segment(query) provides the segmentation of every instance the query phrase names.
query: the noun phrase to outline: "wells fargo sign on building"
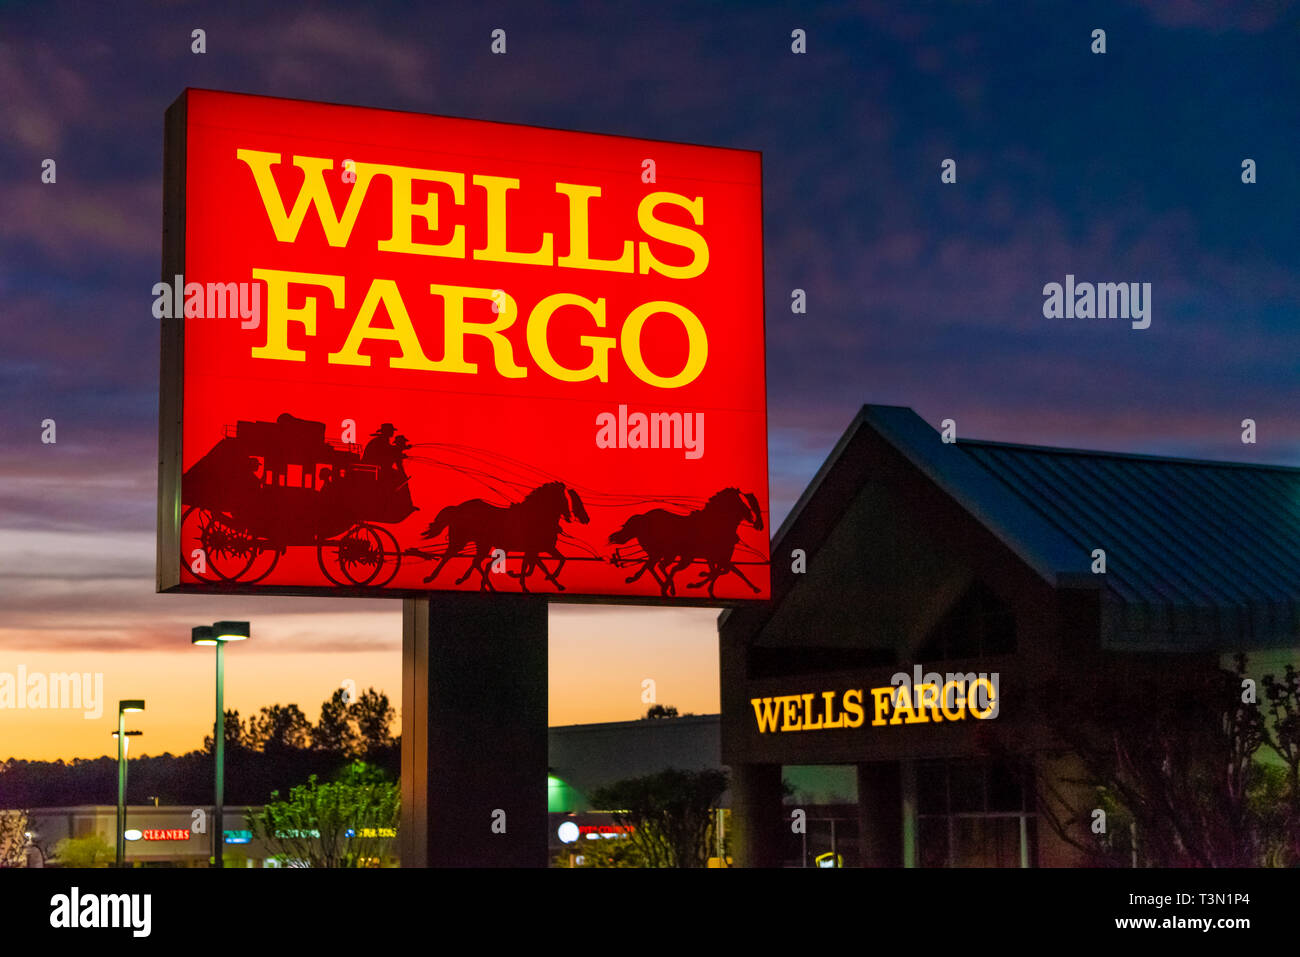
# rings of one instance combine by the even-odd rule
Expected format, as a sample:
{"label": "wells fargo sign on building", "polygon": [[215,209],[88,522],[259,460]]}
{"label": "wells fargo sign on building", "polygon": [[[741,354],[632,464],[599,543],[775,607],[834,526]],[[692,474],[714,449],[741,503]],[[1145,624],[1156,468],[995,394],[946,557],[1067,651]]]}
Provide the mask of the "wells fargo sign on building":
{"label": "wells fargo sign on building", "polygon": [[160,590],[385,593],[443,589],[521,592],[576,598],[715,603],[769,597],[760,160],[757,153],[189,89],[167,114],[164,267],[153,307],[163,326],[158,569]]}
{"label": "wells fargo sign on building", "polygon": [[[869,726],[935,723],[961,721],[969,717],[980,721],[996,718],[1000,707],[996,673],[992,676],[971,673],[967,675],[949,674],[948,679],[925,683],[901,682],[867,689],[853,688],[841,691],[831,690],[751,698],[757,730],[763,733],[860,728],[869,715]],[[865,691],[871,701],[864,711]]]}

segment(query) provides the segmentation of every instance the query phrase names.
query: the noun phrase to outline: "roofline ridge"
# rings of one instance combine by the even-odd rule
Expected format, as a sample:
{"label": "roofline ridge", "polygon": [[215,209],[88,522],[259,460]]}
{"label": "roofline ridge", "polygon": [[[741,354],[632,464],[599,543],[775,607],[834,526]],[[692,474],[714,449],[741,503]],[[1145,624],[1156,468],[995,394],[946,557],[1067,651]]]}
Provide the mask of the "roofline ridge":
{"label": "roofline ridge", "polygon": [[1122,451],[1089,449],[980,439],[964,439],[959,437],[955,443],[959,446],[983,446],[1039,452],[1047,454],[1057,454],[1135,459],[1163,463],[1232,468],[1240,468],[1300,473],[1300,467],[1273,463],[1255,463],[1230,460],[1218,460]]}

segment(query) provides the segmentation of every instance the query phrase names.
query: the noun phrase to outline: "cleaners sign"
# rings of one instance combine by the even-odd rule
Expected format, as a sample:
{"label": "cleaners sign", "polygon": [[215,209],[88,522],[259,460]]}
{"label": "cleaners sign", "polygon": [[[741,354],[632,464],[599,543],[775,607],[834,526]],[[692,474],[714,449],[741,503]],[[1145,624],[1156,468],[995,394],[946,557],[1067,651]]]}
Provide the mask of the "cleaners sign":
{"label": "cleaners sign", "polygon": [[751,152],[188,89],[167,113],[164,267],[151,307],[163,329],[159,590],[379,594],[450,590],[534,593],[549,597],[720,605],[769,597],[760,155]]}

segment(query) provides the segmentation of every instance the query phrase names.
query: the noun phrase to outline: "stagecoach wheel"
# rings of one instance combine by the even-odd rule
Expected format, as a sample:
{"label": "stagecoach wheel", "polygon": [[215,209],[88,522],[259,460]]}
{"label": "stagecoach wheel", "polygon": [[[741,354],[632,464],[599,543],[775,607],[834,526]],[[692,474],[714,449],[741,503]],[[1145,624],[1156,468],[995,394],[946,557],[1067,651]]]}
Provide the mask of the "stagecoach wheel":
{"label": "stagecoach wheel", "polygon": [[341,576],[337,578],[331,573],[329,565],[325,557],[325,552],[327,548],[336,548],[337,542],[332,541],[325,539],[318,539],[316,546],[318,564],[322,572],[325,576],[332,584],[342,586],[347,584],[345,581],[341,580]]}
{"label": "stagecoach wheel", "polygon": [[[258,551],[253,563],[240,580],[243,583],[250,584],[259,582],[266,578],[276,567],[283,551],[273,545],[263,542],[257,542]],[[265,556],[269,556],[269,562],[262,566],[259,561]]]}
{"label": "stagecoach wheel", "polygon": [[395,577],[400,569],[402,558],[401,548],[395,536],[390,530],[381,526],[373,525],[368,526],[389,539],[392,547],[390,552],[386,547],[381,556],[381,567],[391,565],[391,569],[381,578],[373,583],[375,587],[383,587],[390,583]]}
{"label": "stagecoach wheel", "polygon": [[224,515],[203,507],[191,506],[182,515],[182,559],[193,572],[194,549],[202,549],[205,568],[223,581],[232,582],[239,580],[247,573],[257,559],[260,547],[252,535],[235,527]]}
{"label": "stagecoach wheel", "polygon": [[[357,523],[337,539],[326,542],[318,542],[318,560],[329,579],[336,584],[362,586],[371,584],[381,571],[384,561],[384,542],[375,527],[364,523]],[[326,564],[323,553],[326,544],[333,549],[335,562],[345,581],[335,578]]]}

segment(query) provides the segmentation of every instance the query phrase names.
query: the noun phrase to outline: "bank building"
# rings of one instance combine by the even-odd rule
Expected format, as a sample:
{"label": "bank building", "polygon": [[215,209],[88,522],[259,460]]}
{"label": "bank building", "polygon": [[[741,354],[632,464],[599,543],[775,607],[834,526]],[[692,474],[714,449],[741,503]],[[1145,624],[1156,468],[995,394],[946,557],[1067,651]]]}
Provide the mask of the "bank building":
{"label": "bank building", "polygon": [[[772,539],[772,602],[724,611],[720,617],[721,763],[731,768],[732,849],[736,866],[787,866],[800,855],[789,781],[798,770],[817,768],[838,773],[847,796],[834,849],[843,866],[1075,866],[1085,861],[1044,819],[1043,784],[1077,788],[1078,766],[1028,703],[1057,686],[1103,700],[1113,683],[1156,680],[1175,688],[1248,652],[1252,673],[1279,673],[1300,647],[1300,469],[964,440],[947,443],[909,407],[864,406]],[[977,702],[961,710],[956,676]],[[981,675],[991,686],[969,691]]]}

